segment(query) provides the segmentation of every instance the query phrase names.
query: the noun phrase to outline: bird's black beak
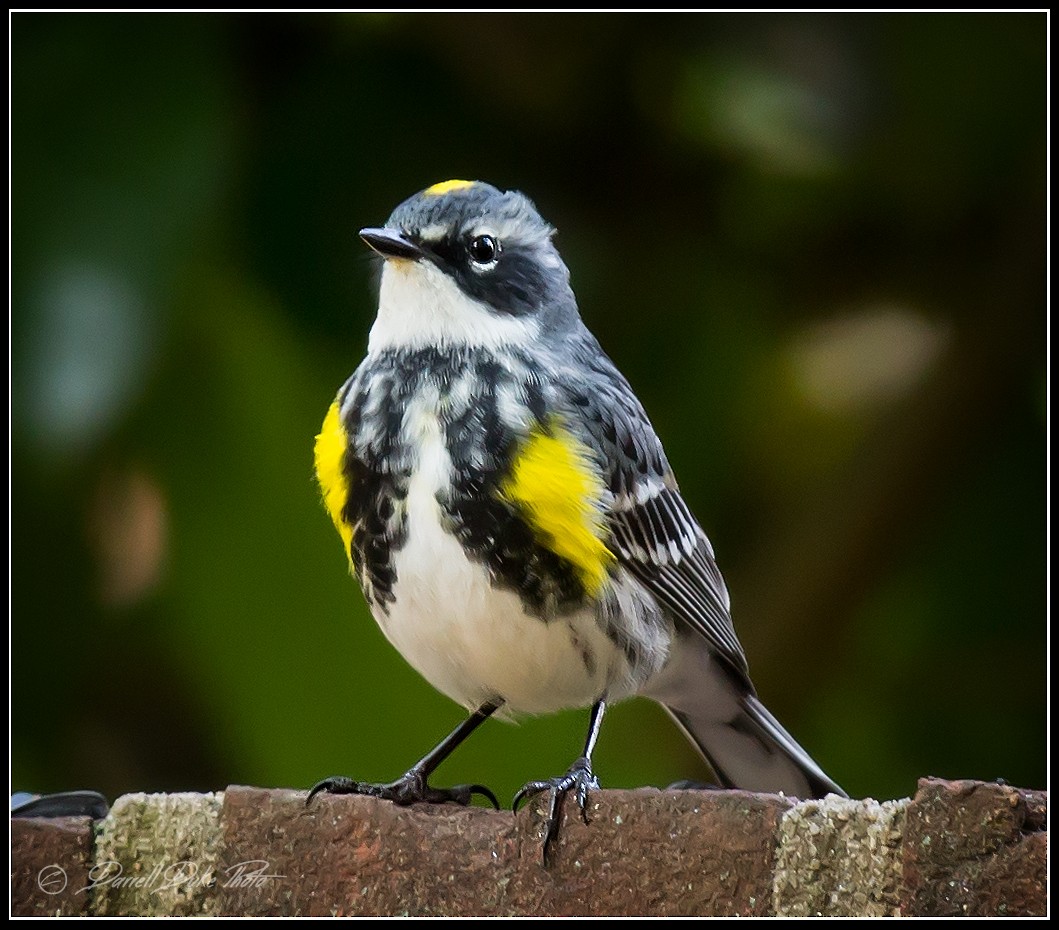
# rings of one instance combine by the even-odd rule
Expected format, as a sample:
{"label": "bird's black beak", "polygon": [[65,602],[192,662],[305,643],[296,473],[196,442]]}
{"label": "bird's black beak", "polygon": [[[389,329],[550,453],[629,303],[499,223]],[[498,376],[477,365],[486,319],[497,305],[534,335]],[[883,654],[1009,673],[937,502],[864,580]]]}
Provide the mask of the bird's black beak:
{"label": "bird's black beak", "polygon": [[385,258],[415,259],[424,257],[424,250],[399,231],[388,228],[365,228],[360,230],[359,234],[366,244]]}

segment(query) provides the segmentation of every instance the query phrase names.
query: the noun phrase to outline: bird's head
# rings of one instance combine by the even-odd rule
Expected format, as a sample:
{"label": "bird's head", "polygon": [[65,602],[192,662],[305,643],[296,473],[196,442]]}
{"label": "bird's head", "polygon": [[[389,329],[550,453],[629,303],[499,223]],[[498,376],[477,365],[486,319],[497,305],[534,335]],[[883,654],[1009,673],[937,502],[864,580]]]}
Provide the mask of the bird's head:
{"label": "bird's head", "polygon": [[369,349],[475,346],[490,347],[527,345],[566,337],[580,322],[569,282],[569,273],[552,242],[555,230],[541,218],[532,202],[518,191],[502,191],[484,182],[455,180],[433,185],[405,200],[394,210],[384,227],[362,229],[359,236],[383,259],[378,316],[369,336]]}

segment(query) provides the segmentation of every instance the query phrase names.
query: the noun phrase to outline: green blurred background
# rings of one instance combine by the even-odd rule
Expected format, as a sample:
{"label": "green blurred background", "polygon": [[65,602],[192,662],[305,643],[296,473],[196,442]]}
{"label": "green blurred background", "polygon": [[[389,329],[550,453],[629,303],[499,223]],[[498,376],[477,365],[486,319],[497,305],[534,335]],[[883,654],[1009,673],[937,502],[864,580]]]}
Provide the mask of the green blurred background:
{"label": "green blurred background", "polygon": [[[12,776],[17,789],[212,790],[234,783],[304,787],[334,772],[383,781],[397,776],[463,716],[405,665],[370,620],[312,480],[312,441],[334,392],[362,357],[374,308],[360,226],[381,224],[400,199],[443,178],[478,178],[527,192],[556,227],[585,318],[643,399],[732,588],[735,619],[764,701],[851,795],[908,796],[920,775],[994,779],[1040,788],[1046,777],[1046,20],[1044,15],[13,15],[12,26]],[[588,713],[577,710],[513,727],[491,722],[440,770],[438,784],[481,780],[506,798],[526,780],[561,773],[580,751]],[[605,786],[657,785],[705,774],[688,746],[653,704],[633,700],[609,714],[595,763]]]}

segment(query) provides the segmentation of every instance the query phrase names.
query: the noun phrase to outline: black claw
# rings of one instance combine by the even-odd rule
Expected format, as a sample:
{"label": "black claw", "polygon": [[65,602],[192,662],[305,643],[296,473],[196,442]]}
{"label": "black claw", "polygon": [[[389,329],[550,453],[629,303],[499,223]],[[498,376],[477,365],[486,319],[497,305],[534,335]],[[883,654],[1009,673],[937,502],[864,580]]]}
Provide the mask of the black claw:
{"label": "black claw", "polygon": [[517,812],[522,803],[545,790],[554,787],[553,782],[538,781],[534,781],[526,784],[517,792],[513,799],[512,806],[512,811]]}
{"label": "black claw", "polygon": [[476,794],[481,796],[488,800],[496,811],[501,810],[500,805],[494,793],[485,786],[478,784],[469,786],[469,791],[472,796]]}
{"label": "black claw", "polygon": [[345,776],[332,776],[318,782],[309,790],[306,801],[307,807],[316,795],[322,792],[333,794],[360,793],[355,791],[356,782]]}

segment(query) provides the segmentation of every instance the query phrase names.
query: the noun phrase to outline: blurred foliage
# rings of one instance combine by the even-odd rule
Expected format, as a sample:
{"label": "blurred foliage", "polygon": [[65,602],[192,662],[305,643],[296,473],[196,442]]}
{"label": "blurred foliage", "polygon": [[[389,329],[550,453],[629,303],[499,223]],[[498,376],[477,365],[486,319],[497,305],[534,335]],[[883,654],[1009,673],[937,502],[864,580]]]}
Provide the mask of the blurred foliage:
{"label": "blurred foliage", "polygon": [[[923,774],[1044,784],[1046,749],[1046,20],[1044,14],[676,15],[12,15],[12,780],[20,789],[211,790],[232,783],[304,786],[337,771],[372,780],[396,777],[462,717],[405,665],[370,620],[311,479],[312,439],[334,392],[361,358],[374,308],[358,227],[381,223],[402,198],[442,178],[475,177],[527,192],[557,227],[585,318],[638,391],[665,442],[687,497],[712,537],[733,593],[735,616],[761,696],[830,773],[854,795],[907,796]],[[580,750],[588,714],[577,710],[513,727],[489,723],[444,766],[439,782],[483,781],[508,797],[524,780],[561,773]],[[657,784],[704,774],[691,750],[655,706],[635,700],[612,711],[596,763],[605,786]]]}

